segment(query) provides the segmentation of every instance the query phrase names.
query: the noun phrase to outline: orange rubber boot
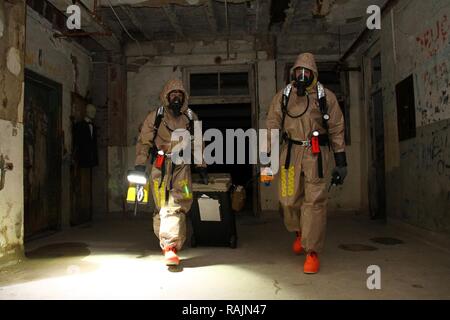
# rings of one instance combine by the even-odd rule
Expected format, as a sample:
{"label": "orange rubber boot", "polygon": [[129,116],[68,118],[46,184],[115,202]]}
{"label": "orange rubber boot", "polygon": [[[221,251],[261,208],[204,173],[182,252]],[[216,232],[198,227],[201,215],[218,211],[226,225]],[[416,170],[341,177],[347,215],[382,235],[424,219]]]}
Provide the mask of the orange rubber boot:
{"label": "orange rubber boot", "polygon": [[170,247],[163,250],[164,255],[165,263],[167,266],[174,266],[179,265],[180,260],[176,253],[176,249],[174,248],[170,248]]}
{"label": "orange rubber boot", "polygon": [[304,264],[304,273],[309,274],[314,274],[318,272],[320,267],[319,259],[317,253],[315,252],[311,252],[307,254],[306,260]]}
{"label": "orange rubber boot", "polygon": [[303,250],[301,243],[301,236],[299,232],[296,232],[296,238],[293,244],[292,249],[295,254],[300,254],[304,251]]}

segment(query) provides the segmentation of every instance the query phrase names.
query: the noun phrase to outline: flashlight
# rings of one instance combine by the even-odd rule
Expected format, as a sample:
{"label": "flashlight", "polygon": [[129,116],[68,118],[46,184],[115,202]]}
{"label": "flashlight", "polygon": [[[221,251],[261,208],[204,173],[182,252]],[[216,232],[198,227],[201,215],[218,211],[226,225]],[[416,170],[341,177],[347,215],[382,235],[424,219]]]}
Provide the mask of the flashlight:
{"label": "flashlight", "polygon": [[128,182],[131,183],[138,185],[145,185],[147,182],[147,175],[143,172],[134,170],[130,170],[128,173],[127,178]]}
{"label": "flashlight", "polygon": [[136,217],[137,213],[138,204],[144,200],[145,191],[144,190],[144,186],[147,184],[148,178],[145,172],[140,171],[136,170],[130,170],[127,175],[127,179],[130,184],[134,184],[135,186],[135,199],[134,214]]}

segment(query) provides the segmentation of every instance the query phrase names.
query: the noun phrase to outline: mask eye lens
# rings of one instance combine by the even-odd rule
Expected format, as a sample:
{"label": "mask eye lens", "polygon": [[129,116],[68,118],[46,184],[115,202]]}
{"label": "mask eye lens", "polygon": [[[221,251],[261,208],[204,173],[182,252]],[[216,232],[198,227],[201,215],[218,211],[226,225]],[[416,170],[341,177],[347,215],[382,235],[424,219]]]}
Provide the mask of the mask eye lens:
{"label": "mask eye lens", "polygon": [[311,75],[311,72],[310,71],[306,69],[302,69],[300,75],[300,80],[305,81],[309,79]]}
{"label": "mask eye lens", "polygon": [[312,71],[308,69],[304,68],[301,69],[300,68],[297,74],[297,81],[302,82],[310,82],[313,77]]}

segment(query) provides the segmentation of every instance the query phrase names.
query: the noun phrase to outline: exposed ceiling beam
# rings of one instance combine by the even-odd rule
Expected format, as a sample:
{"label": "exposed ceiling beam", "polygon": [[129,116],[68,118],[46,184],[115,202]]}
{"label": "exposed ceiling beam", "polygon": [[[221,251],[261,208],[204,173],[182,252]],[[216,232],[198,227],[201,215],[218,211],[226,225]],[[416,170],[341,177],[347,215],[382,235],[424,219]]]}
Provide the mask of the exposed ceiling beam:
{"label": "exposed ceiling beam", "polygon": [[208,22],[210,26],[212,32],[215,34],[217,33],[218,27],[216,15],[214,12],[213,5],[213,0],[207,0],[204,7]]}
{"label": "exposed ceiling beam", "polygon": [[142,24],[139,20],[134,13],[132,8],[130,6],[122,5],[124,6],[120,6],[120,7],[122,10],[127,16],[135,27],[136,28],[142,33],[147,40],[151,40],[152,39],[152,35],[147,32],[142,26]]}
{"label": "exposed ceiling beam", "polygon": [[291,0],[289,4],[289,9],[286,10],[286,18],[282,28],[282,33],[287,33],[291,25],[293,20],[294,20],[295,12],[297,8],[299,1],[300,0]]}
{"label": "exposed ceiling beam", "polygon": [[180,37],[185,37],[180,23],[176,15],[175,11],[171,5],[167,5],[162,7],[166,15],[169,20],[172,27],[175,31]]}
{"label": "exposed ceiling beam", "polygon": [[257,0],[257,7],[256,18],[257,24],[256,29],[257,27],[257,33],[262,33],[264,34],[269,32],[270,20],[270,13],[271,1],[273,0]]}
{"label": "exposed ceiling beam", "polygon": [[[118,52],[121,50],[120,40],[120,36],[113,33],[110,35],[103,35],[112,32],[106,25],[106,24],[101,21],[99,17],[81,2],[77,1],[76,4],[80,5],[81,17],[81,27],[83,31],[88,33],[92,33],[91,38],[98,42],[104,49],[109,51]],[[49,0],[56,8],[66,15],[66,11],[68,6],[72,4],[72,0]]]}

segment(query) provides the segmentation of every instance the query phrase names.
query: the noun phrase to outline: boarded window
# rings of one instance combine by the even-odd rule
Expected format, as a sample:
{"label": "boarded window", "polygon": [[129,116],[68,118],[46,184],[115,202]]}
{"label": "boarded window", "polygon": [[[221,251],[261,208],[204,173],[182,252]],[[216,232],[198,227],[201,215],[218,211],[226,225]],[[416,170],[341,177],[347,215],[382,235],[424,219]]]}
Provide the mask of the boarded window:
{"label": "boarded window", "polygon": [[402,141],[416,137],[415,103],[414,86],[413,76],[412,75],[407,78],[396,85],[397,116],[399,141]]}

